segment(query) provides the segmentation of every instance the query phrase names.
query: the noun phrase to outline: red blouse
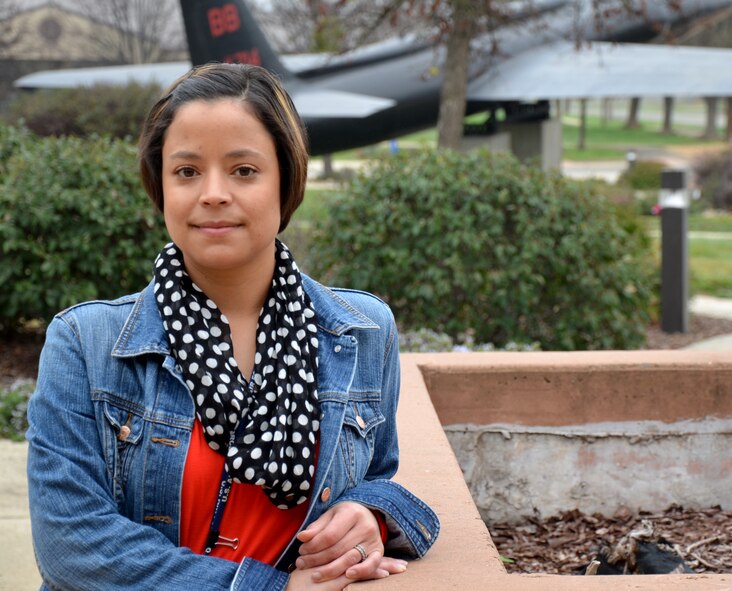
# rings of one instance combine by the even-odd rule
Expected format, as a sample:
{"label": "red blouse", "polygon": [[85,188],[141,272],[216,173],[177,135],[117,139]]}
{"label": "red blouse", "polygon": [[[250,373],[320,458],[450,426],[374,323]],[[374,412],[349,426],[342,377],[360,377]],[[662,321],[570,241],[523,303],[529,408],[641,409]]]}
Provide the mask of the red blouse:
{"label": "red blouse", "polygon": [[[289,510],[278,509],[269,499],[260,486],[234,483],[224,510],[220,528],[220,536],[239,541],[231,545],[216,545],[210,555],[240,563],[247,556],[273,566],[298,531],[306,516],[309,503],[305,502]],[[206,442],[201,423],[196,419],[186,462],[183,479],[181,517],[181,544],[199,554],[203,553],[215,505],[225,458],[210,448]]]}

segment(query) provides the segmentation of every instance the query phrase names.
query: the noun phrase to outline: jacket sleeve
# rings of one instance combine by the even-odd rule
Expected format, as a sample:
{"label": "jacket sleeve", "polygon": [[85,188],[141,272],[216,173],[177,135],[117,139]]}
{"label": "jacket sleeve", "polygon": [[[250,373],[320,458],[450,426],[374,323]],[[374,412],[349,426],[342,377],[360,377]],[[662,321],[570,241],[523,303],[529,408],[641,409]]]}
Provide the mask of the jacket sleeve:
{"label": "jacket sleeve", "polygon": [[385,548],[388,553],[403,555],[414,558],[421,558],[436,540],[440,529],[439,519],[429,506],[402,486],[390,480],[398,469],[399,455],[396,425],[396,415],[400,386],[399,348],[397,331],[391,312],[387,309],[387,324],[382,387],[381,410],[386,420],[377,427],[373,459],[363,481],[340,496],[339,501],[354,501],[380,512],[384,515],[389,533]]}
{"label": "jacket sleeve", "polygon": [[41,358],[37,388],[29,404],[29,431],[28,474],[31,521],[36,558],[45,585],[52,590],[131,590],[135,589],[178,590],[202,589],[211,590],[280,590],[286,587],[288,575],[260,562],[246,558],[241,564],[196,554],[185,548],[178,547],[154,528],[134,522],[119,513],[111,488],[90,394],[89,380],[78,331],[68,316],[56,319],[50,324]]}

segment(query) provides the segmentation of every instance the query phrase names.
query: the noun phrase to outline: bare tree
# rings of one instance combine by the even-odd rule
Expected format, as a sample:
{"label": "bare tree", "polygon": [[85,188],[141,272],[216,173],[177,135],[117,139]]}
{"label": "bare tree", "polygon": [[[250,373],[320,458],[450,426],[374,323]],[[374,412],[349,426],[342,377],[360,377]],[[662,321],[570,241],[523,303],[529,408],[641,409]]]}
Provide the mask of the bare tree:
{"label": "bare tree", "polygon": [[702,136],[705,139],[713,140],[718,138],[716,125],[717,121],[718,97],[703,97],[707,108],[706,111],[706,122],[705,129]]}
{"label": "bare tree", "polygon": [[440,107],[437,127],[438,131],[438,143],[439,147],[458,149],[462,141],[463,131],[463,120],[465,116],[470,50],[470,43],[477,28],[477,20],[484,8],[471,0],[452,0],[452,26],[447,42],[444,70],[444,79],[440,96]]}
{"label": "bare tree", "polygon": [[[444,53],[435,55],[444,55],[442,70],[443,77],[438,124],[438,146],[456,148],[461,144],[471,57],[471,43],[478,34],[487,34],[482,42],[488,45],[497,56],[505,52],[499,33],[501,28],[510,22],[515,33],[523,28],[525,34],[530,35],[545,26],[535,0],[378,0],[370,2],[358,0],[281,0],[271,15],[286,27],[288,23],[295,23],[299,30],[287,35],[291,42],[298,38],[307,45],[292,50],[313,50],[312,38],[303,41],[303,22],[307,22],[313,36],[324,16],[337,15],[341,23],[345,23],[342,50],[373,40],[374,33],[393,34],[394,27],[409,25],[434,38],[444,46]],[[575,19],[574,31],[570,33],[579,47],[588,32],[607,33],[627,17],[648,18],[646,0],[592,0],[588,2],[579,1],[574,5]],[[657,0],[672,10],[678,10],[679,0]]]}
{"label": "bare tree", "polygon": [[[279,51],[286,53],[303,53],[321,51],[336,53],[344,52],[360,46],[417,29],[423,29],[423,21],[415,19],[416,11],[411,10],[414,0],[279,0],[268,5],[251,4],[250,7],[267,33],[269,38]],[[427,11],[421,10],[422,14],[428,19]]]}
{"label": "bare tree", "polygon": [[662,133],[667,134],[673,134],[673,113],[674,97],[666,96],[663,100],[663,122]]}
{"label": "bare tree", "polygon": [[90,39],[103,53],[119,63],[148,63],[161,59],[162,48],[171,42],[177,30],[181,30],[182,26],[174,21],[181,18],[177,0],[78,0],[81,10],[104,25],[93,29],[90,34]]}
{"label": "bare tree", "polygon": [[640,127],[639,118],[641,99],[637,97],[630,98],[628,114],[625,125],[625,129],[636,129]]}
{"label": "bare tree", "polygon": [[19,41],[23,34],[22,28],[13,22],[13,18],[21,11],[20,3],[16,0],[0,0],[0,59],[8,59],[15,44]]}

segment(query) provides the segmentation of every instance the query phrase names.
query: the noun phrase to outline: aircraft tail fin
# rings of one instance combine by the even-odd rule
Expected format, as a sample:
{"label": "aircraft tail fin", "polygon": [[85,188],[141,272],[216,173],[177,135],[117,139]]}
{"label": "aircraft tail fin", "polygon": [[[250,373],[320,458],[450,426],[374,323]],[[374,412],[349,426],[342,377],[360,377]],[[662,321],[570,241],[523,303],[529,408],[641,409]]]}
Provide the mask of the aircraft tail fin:
{"label": "aircraft tail fin", "polygon": [[261,29],[243,0],[180,0],[191,59],[194,65],[215,62],[249,63],[262,66],[275,73],[285,80],[294,76],[283,64],[265,37]]}

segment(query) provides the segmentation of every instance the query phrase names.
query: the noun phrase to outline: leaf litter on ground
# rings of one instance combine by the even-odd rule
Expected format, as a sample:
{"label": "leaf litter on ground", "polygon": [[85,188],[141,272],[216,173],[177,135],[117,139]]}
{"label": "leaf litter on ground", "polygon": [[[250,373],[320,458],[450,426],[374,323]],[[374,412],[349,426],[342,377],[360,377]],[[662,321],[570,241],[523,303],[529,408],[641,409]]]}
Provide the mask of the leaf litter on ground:
{"label": "leaf litter on ground", "polygon": [[489,523],[488,528],[508,573],[584,574],[586,568],[603,547],[613,547],[633,530],[641,526],[644,520],[650,521],[661,536],[695,573],[732,573],[732,511],[725,511],[718,506],[702,509],[691,509],[673,505],[661,512],[640,511],[636,513],[622,506],[610,517],[598,513],[589,515],[577,510],[568,511],[548,518],[529,517],[522,523]]}

